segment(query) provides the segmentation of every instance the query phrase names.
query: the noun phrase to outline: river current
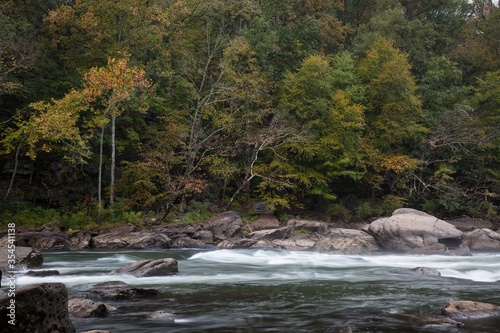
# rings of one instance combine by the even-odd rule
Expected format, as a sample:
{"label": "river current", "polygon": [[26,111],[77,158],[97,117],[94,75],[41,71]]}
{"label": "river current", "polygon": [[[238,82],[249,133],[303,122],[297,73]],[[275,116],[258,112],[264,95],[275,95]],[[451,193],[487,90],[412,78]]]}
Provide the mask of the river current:
{"label": "river current", "polygon": [[[160,295],[144,299],[104,302],[118,308],[107,318],[72,319],[78,332],[97,329],[109,330],[114,333],[191,332],[340,332],[344,326],[349,326],[353,332],[432,332],[489,333],[500,332],[500,323],[498,319],[467,321],[463,327],[423,325],[413,320],[411,316],[438,316],[441,307],[453,300],[470,300],[500,304],[500,254],[476,254],[472,256],[374,255],[338,255],[325,253],[254,249],[244,250],[190,250],[48,252],[44,254],[43,269],[59,270],[61,276],[33,277],[18,275],[18,286],[46,282],[62,282],[66,284],[70,298],[85,298],[88,290],[96,283],[110,281],[123,281],[135,287],[160,289]],[[137,278],[127,275],[110,275],[111,271],[142,259],[156,259],[170,257],[178,259],[179,274],[174,276]],[[423,266],[437,269],[442,276],[423,276],[407,273],[413,268]],[[147,316],[158,309],[175,314],[175,320],[150,320]]]}

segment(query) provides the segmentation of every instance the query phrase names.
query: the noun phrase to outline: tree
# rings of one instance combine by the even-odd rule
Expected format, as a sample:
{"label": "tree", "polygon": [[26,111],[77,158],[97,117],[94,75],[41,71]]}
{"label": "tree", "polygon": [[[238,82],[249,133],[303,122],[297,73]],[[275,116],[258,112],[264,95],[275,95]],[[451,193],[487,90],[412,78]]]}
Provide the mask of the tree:
{"label": "tree", "polygon": [[[340,82],[328,58],[320,55],[314,55],[305,59],[296,73],[290,73],[284,81],[280,104],[280,109],[298,125],[304,135],[305,139],[289,144],[284,147],[289,162],[300,176],[297,177],[305,188],[307,193],[319,196],[329,200],[337,198],[330,186],[332,181],[340,177],[347,177],[358,178],[361,172],[355,167],[358,161],[361,135],[364,124],[364,108],[360,105],[353,103],[345,91],[338,89]],[[345,76],[343,82],[346,89],[350,87],[349,78]],[[342,70],[339,67],[337,74]]]}
{"label": "tree", "polygon": [[[115,148],[115,119],[128,107],[126,103],[137,97],[141,89],[148,88],[150,84],[145,77],[144,70],[129,68],[127,59],[109,59],[108,66],[104,68],[93,68],[85,75],[82,89],[69,91],[62,99],[49,102],[39,102],[31,105],[38,112],[31,115],[29,119],[20,121],[17,130],[11,132],[3,141],[8,151],[13,149],[12,142],[25,142],[29,148],[27,154],[31,159],[35,159],[40,151],[48,152],[63,144],[62,149],[66,152],[65,157],[70,158],[75,162],[83,163],[90,155],[90,151],[87,143],[91,136],[92,129],[96,126],[101,127],[100,138],[98,196],[98,212],[100,217],[102,206],[101,188],[102,180],[102,161],[104,128],[111,117],[112,148],[110,196],[110,204],[114,199]],[[97,116],[90,119],[83,114],[89,110]],[[144,105],[140,103],[135,105],[140,112]],[[7,197],[10,191],[9,187]]]}
{"label": "tree", "polygon": [[365,165],[369,170],[364,179],[376,190],[389,174],[400,175],[414,170],[418,164],[418,160],[411,156],[411,143],[422,139],[427,130],[422,124],[424,117],[421,106],[421,102],[416,92],[416,83],[411,73],[408,55],[395,48],[393,42],[387,39],[379,37],[373,43],[366,56],[360,61],[359,70],[364,81],[368,103],[365,114],[366,118],[367,130],[364,137]]}
{"label": "tree", "polygon": [[[92,103],[92,111],[98,115],[101,130],[100,137],[99,164],[98,196],[99,212],[99,218],[102,206],[101,189],[102,184],[103,142],[105,126],[109,117],[111,120],[111,169],[110,192],[109,201],[111,205],[114,201],[115,170],[116,160],[116,142],[115,138],[116,126],[116,118],[121,115],[124,110],[127,106],[125,103],[137,96],[141,89],[150,87],[150,83],[145,77],[145,70],[129,68],[127,59],[109,59],[107,68],[92,68],[84,78],[84,85],[83,92],[86,99],[87,103]],[[137,105],[139,111],[144,110],[145,105]]]}

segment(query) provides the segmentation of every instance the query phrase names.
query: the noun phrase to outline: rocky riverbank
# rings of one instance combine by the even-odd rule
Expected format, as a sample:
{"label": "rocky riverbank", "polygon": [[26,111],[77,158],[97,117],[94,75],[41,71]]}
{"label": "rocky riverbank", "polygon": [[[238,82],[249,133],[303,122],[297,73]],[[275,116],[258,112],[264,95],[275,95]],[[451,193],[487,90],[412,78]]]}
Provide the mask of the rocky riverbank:
{"label": "rocky riverbank", "polygon": [[[467,255],[473,252],[500,252],[500,236],[487,221],[478,222],[471,219],[468,223],[463,220],[445,221],[423,212],[411,209],[398,209],[389,217],[377,219],[369,224],[359,225],[351,228],[321,221],[291,218],[285,223],[281,223],[271,214],[260,215],[255,222],[245,224],[239,214],[233,211],[225,212],[200,224],[160,224],[141,227],[131,224],[104,231],[63,231],[57,222],[36,230],[17,231],[15,244],[19,247],[30,247],[36,251],[56,251],[98,249],[207,248],[277,248],[296,251],[303,250],[329,252],[341,254],[367,254],[389,252],[401,253]],[[7,235],[0,233],[0,248],[6,247]]]}

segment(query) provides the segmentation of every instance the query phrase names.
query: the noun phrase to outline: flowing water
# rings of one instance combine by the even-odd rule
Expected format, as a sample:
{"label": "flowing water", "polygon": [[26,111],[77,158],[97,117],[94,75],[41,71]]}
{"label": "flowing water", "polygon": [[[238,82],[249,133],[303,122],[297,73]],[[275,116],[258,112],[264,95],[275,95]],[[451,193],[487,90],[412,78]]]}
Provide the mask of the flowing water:
{"label": "flowing water", "polygon": [[[253,249],[249,250],[179,250],[51,252],[44,254],[44,269],[56,269],[62,275],[42,278],[19,275],[17,285],[46,282],[64,282],[68,288],[70,298],[83,298],[95,283],[120,280],[134,286],[160,289],[160,295],[144,299],[104,302],[119,308],[106,318],[73,319],[78,332],[95,329],[107,329],[114,333],[173,332],[340,332],[343,326],[350,326],[353,332],[478,332],[487,333],[500,332],[500,323],[498,319],[467,321],[463,327],[421,325],[407,315],[420,316],[439,315],[439,309],[451,300],[470,300],[500,304],[500,254],[478,254],[466,257],[457,256],[377,255],[368,256]],[[110,275],[111,271],[142,259],[157,259],[167,257],[177,258],[179,266],[179,274],[175,276],[138,278],[126,275]],[[408,274],[408,270],[423,266],[438,269],[442,276],[424,276]],[[175,320],[148,320],[148,315],[158,309],[177,315]]]}

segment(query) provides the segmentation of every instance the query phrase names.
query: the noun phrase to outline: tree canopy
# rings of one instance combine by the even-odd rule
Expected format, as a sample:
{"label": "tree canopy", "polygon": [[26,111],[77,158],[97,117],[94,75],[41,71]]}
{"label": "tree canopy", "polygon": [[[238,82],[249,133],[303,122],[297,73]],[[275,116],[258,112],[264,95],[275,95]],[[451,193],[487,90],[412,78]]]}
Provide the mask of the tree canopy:
{"label": "tree canopy", "polygon": [[24,202],[65,211],[79,211],[94,220],[101,216],[101,210],[118,206],[123,210],[167,216],[173,212],[185,213],[201,202],[210,202],[219,209],[238,206],[249,209],[253,202],[263,201],[281,214],[316,214],[326,219],[353,219],[390,213],[393,208],[409,206],[442,216],[470,216],[498,219],[500,172],[499,114],[500,110],[500,7],[490,0],[460,0],[420,1],[387,0],[374,2],[358,1],[195,0],[49,1],[30,0],[19,3],[5,0],[0,6],[0,182],[4,207]]}

